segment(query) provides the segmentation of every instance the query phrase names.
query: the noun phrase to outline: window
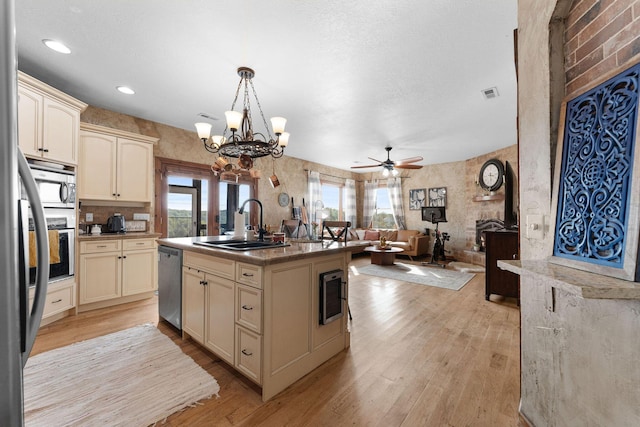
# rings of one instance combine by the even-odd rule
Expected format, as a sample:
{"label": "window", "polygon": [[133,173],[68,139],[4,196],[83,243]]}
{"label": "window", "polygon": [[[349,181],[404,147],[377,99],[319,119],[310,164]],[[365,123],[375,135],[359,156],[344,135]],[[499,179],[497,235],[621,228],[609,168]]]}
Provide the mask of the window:
{"label": "window", "polygon": [[393,215],[389,195],[386,186],[377,189],[376,202],[376,206],[372,221],[372,228],[391,229],[396,228],[395,221]]}
{"label": "window", "polygon": [[343,186],[336,184],[323,182],[321,185],[322,197],[322,201],[324,205],[323,219],[332,220],[343,220],[345,216],[343,208],[344,205],[343,200]]}
{"label": "window", "polygon": [[207,234],[208,182],[186,177],[172,176],[168,176],[169,191],[167,198],[167,237],[189,237]]}
{"label": "window", "polygon": [[251,189],[249,184],[233,184],[225,182],[220,182],[219,187],[219,203],[220,225],[220,234],[225,234],[225,232],[234,230],[238,226],[242,228],[251,223],[250,217],[251,209],[253,208],[252,203],[246,204],[244,212],[244,224],[234,224],[234,213],[238,211],[242,203],[246,200],[251,197]]}

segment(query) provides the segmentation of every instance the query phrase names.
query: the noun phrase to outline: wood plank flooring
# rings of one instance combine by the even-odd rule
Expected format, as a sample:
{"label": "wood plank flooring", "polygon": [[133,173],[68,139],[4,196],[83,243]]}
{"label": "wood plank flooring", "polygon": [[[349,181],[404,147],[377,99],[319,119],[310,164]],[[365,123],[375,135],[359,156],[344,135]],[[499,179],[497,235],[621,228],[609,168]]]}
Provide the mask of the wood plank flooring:
{"label": "wood plank flooring", "polygon": [[166,322],[158,320],[156,298],[105,309],[96,310],[63,319],[41,328],[34,349],[35,354],[72,343],[150,322],[155,324],[201,366],[216,378],[221,387],[220,395],[168,418],[166,426],[518,426],[519,378],[519,310],[514,300],[492,296],[492,303],[484,300],[484,274],[479,274],[459,292],[371,276],[357,274],[357,267],[369,264],[368,257],[359,256],[352,261],[350,269],[351,347],[333,358],[268,402],[263,403],[254,385],[190,340],[182,341],[178,332]]}

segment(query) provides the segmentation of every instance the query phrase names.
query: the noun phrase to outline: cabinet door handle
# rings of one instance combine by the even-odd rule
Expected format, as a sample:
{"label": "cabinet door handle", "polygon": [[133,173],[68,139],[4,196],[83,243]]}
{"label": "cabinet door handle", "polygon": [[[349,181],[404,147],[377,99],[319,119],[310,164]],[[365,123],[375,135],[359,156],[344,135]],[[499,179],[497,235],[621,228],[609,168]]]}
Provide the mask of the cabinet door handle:
{"label": "cabinet door handle", "polygon": [[122,256],[118,256],[118,259],[122,259]]}
{"label": "cabinet door handle", "polygon": [[42,148],[38,148],[38,151],[42,152],[45,150]]}
{"label": "cabinet door handle", "polygon": [[249,311],[254,309],[253,308],[252,306],[242,305],[242,309]]}
{"label": "cabinet door handle", "polygon": [[49,150],[45,148],[45,149],[42,150],[46,153],[50,152],[49,151]]}
{"label": "cabinet door handle", "polygon": [[252,356],[253,354],[252,352],[248,351],[245,349],[244,350],[243,348],[242,353],[247,356]]}
{"label": "cabinet door handle", "polygon": [[253,274],[251,273],[243,273],[242,275],[246,277],[253,277]]}
{"label": "cabinet door handle", "polygon": [[112,193],[112,196],[116,196],[116,193]]}
{"label": "cabinet door handle", "polygon": [[105,248],[108,246],[104,245],[97,245],[97,248]]}
{"label": "cabinet door handle", "polygon": [[59,300],[52,301],[52,304],[56,304],[57,303],[62,302],[62,299],[57,299]]}
{"label": "cabinet door handle", "polygon": [[123,256],[124,259],[128,258],[126,257],[128,256]]}

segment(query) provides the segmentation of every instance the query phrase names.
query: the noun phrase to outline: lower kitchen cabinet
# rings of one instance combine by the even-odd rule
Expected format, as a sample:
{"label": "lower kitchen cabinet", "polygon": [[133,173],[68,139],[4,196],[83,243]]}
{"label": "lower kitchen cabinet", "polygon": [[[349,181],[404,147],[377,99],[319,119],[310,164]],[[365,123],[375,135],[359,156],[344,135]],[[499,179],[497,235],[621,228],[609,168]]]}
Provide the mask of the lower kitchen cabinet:
{"label": "lower kitchen cabinet", "polygon": [[[49,283],[46,296],[41,325],[45,325],[51,322],[66,316],[76,305],[76,284],[74,278]],[[32,307],[35,292],[35,288],[29,288],[29,307]]]}
{"label": "lower kitchen cabinet", "polygon": [[157,287],[157,259],[155,243],[155,239],[117,239],[119,240],[89,241],[80,243],[79,290],[79,304],[90,304],[154,291]]}
{"label": "lower kitchen cabinet", "polygon": [[260,286],[262,272],[260,268],[247,268],[254,267],[232,261],[209,258],[186,252],[183,261],[183,332],[225,361],[238,369],[259,385],[261,381],[261,372],[260,368],[262,341],[261,331],[262,317],[262,290],[234,281],[237,271],[245,282]]}
{"label": "lower kitchen cabinet", "polygon": [[234,365],[234,282],[200,270],[196,268],[184,266],[183,271],[183,330],[193,339],[215,353],[229,364]]}

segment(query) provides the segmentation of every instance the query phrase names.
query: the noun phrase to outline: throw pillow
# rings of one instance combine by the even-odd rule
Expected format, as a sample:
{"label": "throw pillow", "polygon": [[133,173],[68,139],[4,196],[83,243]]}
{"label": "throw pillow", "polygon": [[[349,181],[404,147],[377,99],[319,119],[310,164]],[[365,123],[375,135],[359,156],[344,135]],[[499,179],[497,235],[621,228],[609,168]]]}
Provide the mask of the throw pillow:
{"label": "throw pillow", "polygon": [[372,241],[379,240],[380,238],[380,232],[376,230],[366,230],[364,235],[364,239],[362,240],[368,240]]}
{"label": "throw pillow", "polygon": [[398,230],[397,241],[409,241],[409,238],[416,235],[420,233],[419,231],[415,230]]}
{"label": "throw pillow", "polygon": [[364,237],[366,230],[362,229],[358,229],[356,230],[355,230],[358,240],[364,240]]}

